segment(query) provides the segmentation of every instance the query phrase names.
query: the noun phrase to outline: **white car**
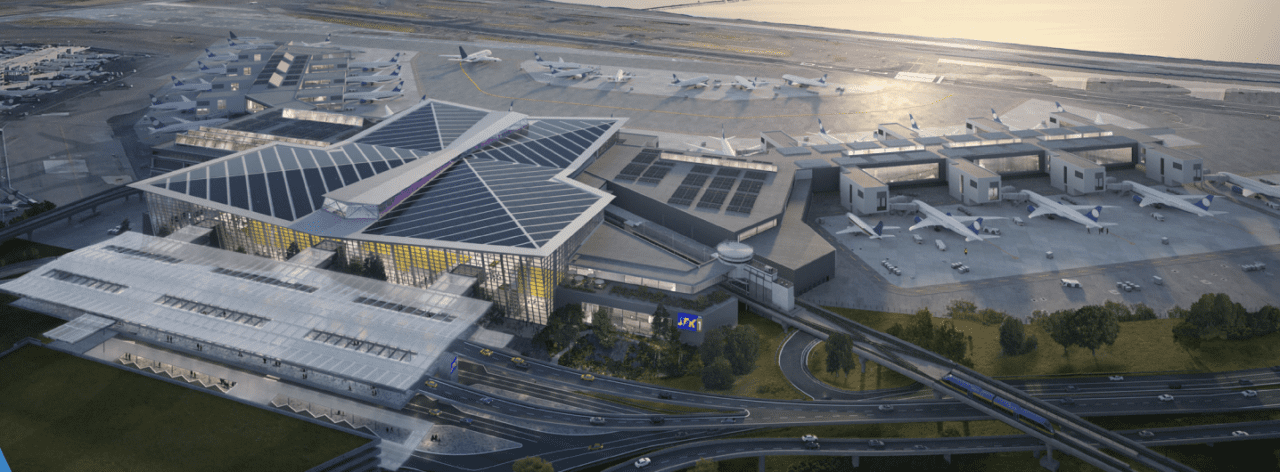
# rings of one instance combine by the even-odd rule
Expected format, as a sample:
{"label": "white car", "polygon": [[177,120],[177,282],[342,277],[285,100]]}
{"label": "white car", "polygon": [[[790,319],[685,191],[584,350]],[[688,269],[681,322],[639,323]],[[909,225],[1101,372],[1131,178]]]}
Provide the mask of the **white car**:
{"label": "white car", "polygon": [[1125,377],[1118,375],[1114,375],[1109,377],[1110,382],[1111,381],[1123,381]]}
{"label": "white car", "polygon": [[1161,401],[1166,402],[1170,402],[1174,400],[1173,396],[1169,394],[1163,394],[1156,397]]}
{"label": "white car", "polygon": [[1234,431],[1232,434],[1233,437],[1244,437],[1249,436],[1249,433],[1248,433],[1244,431]]}
{"label": "white car", "polygon": [[880,405],[878,408],[879,411],[884,412],[890,412],[894,411],[894,407],[895,406],[886,404],[884,405]]}
{"label": "white car", "polygon": [[640,469],[648,466],[651,462],[650,458],[645,457],[638,460],[634,463],[635,468]]}
{"label": "white car", "polygon": [[1255,397],[1257,396],[1257,392],[1253,390],[1244,390],[1243,392],[1242,390],[1242,395],[1247,398],[1250,397]]}
{"label": "white car", "polygon": [[818,439],[815,435],[809,434],[807,434],[801,437],[802,441],[807,442],[814,442],[818,440]]}

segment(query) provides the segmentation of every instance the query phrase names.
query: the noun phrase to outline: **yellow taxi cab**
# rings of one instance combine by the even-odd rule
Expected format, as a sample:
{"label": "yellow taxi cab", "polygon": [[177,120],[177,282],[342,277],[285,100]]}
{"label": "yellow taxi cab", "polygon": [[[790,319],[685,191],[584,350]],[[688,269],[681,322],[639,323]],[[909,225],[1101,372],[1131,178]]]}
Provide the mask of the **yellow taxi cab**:
{"label": "yellow taxi cab", "polygon": [[600,450],[604,448],[603,444],[599,443],[596,443],[590,446],[589,446],[588,450],[591,451]]}
{"label": "yellow taxi cab", "polygon": [[428,413],[434,416],[439,416],[442,414],[442,410],[438,409],[429,409]]}
{"label": "yellow taxi cab", "polygon": [[433,389],[438,387],[438,383],[433,380],[427,380],[427,381],[423,383],[428,387],[433,388]]}
{"label": "yellow taxi cab", "polygon": [[485,356],[490,356],[494,353],[491,349],[485,348],[480,350],[480,354],[484,355]]}
{"label": "yellow taxi cab", "polygon": [[594,375],[588,373],[586,374],[582,374],[580,378],[585,381],[594,381],[595,379]]}

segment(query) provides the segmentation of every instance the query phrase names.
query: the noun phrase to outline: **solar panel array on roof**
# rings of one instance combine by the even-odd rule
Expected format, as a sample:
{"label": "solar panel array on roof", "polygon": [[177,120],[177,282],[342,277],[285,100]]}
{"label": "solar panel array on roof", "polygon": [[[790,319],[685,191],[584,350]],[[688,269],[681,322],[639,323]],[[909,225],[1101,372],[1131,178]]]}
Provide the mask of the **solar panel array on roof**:
{"label": "solar panel array on roof", "polygon": [[703,194],[697,205],[698,208],[711,209],[718,211],[723,206],[725,199],[728,195],[728,192],[724,190],[708,189]]}
{"label": "solar panel array on roof", "polygon": [[739,183],[735,192],[729,201],[726,211],[740,214],[749,215],[752,210],[765,181],[767,174],[757,171],[748,171],[741,182]]}
{"label": "solar panel array on roof", "polygon": [[329,151],[280,144],[254,151],[206,166],[191,169],[154,182],[154,186],[289,221],[303,217],[322,207],[324,194],[386,171],[416,159],[420,156],[408,150],[356,144],[351,144]]}
{"label": "solar panel array on roof", "polygon": [[415,149],[426,152],[435,152],[443,149],[445,145],[440,137],[435,110],[436,103],[429,103],[389,123],[361,138],[358,142],[366,144]]}
{"label": "solar panel array on roof", "polygon": [[613,122],[601,120],[551,120],[534,121],[527,132],[514,134],[472,153],[473,157],[507,161],[517,163],[560,168],[566,168],[609,129]]}
{"label": "solar panel array on roof", "polygon": [[691,204],[710,177],[710,173],[715,169],[711,166],[699,165],[695,165],[675,191],[668,201],[669,204],[681,206],[687,206]]}
{"label": "solar panel array on roof", "polygon": [[552,180],[558,169],[472,158],[460,161],[381,218],[366,230],[367,234],[408,237],[470,243],[536,248],[549,240],[599,199],[595,196],[564,183]]}
{"label": "solar panel array on roof", "polygon": [[675,163],[668,161],[659,161],[651,165],[637,180],[640,183],[654,184],[655,185],[661,182],[669,172]]}

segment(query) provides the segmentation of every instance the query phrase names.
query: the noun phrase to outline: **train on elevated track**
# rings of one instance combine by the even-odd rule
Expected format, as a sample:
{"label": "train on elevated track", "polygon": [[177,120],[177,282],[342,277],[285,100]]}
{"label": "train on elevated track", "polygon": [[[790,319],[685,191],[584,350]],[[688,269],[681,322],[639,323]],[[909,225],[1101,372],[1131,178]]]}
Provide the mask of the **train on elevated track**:
{"label": "train on elevated track", "polygon": [[1022,422],[1050,436],[1054,436],[1055,432],[1053,425],[1047,419],[995,394],[949,373],[942,380],[944,384],[961,392],[972,398],[991,404],[1002,409],[1015,416]]}

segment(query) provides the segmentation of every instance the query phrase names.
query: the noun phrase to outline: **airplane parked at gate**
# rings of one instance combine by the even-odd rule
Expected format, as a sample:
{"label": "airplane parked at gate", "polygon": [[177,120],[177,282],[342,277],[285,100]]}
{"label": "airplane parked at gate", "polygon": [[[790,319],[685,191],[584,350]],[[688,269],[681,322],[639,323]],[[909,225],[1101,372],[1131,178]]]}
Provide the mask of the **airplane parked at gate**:
{"label": "airplane parked at gate", "polygon": [[1004,217],[976,217],[968,216],[958,217],[941,211],[919,200],[913,200],[917,210],[925,214],[926,218],[915,217],[916,224],[910,227],[908,231],[929,227],[942,227],[965,237],[965,241],[985,240],[999,237],[992,235],[981,235],[982,225],[984,220],[1004,219]]}
{"label": "airplane parked at gate", "polygon": [[193,121],[189,121],[174,117],[180,122],[169,125],[165,125],[156,118],[151,117],[152,126],[148,128],[152,134],[174,132],[198,129],[203,126],[215,126],[228,122],[227,118],[216,118]]}
{"label": "airplane parked at gate", "polygon": [[343,100],[358,100],[361,104],[365,104],[396,98],[402,95],[404,82],[402,81],[390,91],[383,91],[379,90],[375,91],[354,93],[348,93],[343,96]]}
{"label": "airplane parked at gate", "polygon": [[194,101],[184,96],[181,97],[181,101],[165,102],[160,102],[154,95],[150,95],[151,104],[150,108],[160,110],[195,110],[197,102]]}
{"label": "airplane parked at gate", "polygon": [[212,85],[200,78],[200,83],[184,83],[175,76],[171,76],[174,90],[183,91],[207,91],[212,90]]}
{"label": "airplane parked at gate", "polygon": [[217,67],[211,67],[205,64],[201,61],[197,60],[199,71],[205,74],[218,75],[227,75],[227,66],[224,64],[222,64]]}
{"label": "airplane parked at gate", "polygon": [[391,73],[383,75],[373,74],[354,76],[348,76],[345,81],[349,83],[358,82],[362,85],[380,84],[385,83],[401,78],[399,74],[402,66],[397,66]]}
{"label": "airplane parked at gate", "polygon": [[1258,194],[1273,198],[1280,198],[1280,186],[1268,185],[1253,179],[1225,172],[1220,172],[1216,174],[1205,176],[1205,180],[1218,181],[1224,181],[1230,184],[1233,191],[1242,195],[1248,197]]}
{"label": "airplane parked at gate", "polygon": [[543,60],[537,52],[534,52],[535,62],[539,65],[554,69],[572,69],[581,67],[581,64],[565,62],[562,58],[558,58],[558,61],[554,62]]}
{"label": "airplane parked at gate", "polygon": [[8,90],[0,90],[0,97],[27,97],[52,93],[54,93],[54,90],[33,89],[17,90],[10,89]]}
{"label": "airplane parked at gate", "polygon": [[501,58],[493,57],[490,50],[483,50],[469,54],[465,52],[461,46],[459,46],[459,55],[442,55],[439,57],[445,57],[452,61],[466,63],[489,62],[500,62]]}
{"label": "airplane parked at gate", "polygon": [[706,83],[710,78],[706,76],[701,76],[683,80],[679,79],[677,75],[673,73],[673,80],[669,85],[685,88],[702,88],[706,87]]}
{"label": "airplane parked at gate", "polygon": [[838,235],[843,234],[856,233],[865,234],[871,239],[879,239],[896,236],[883,234],[883,230],[893,230],[900,229],[899,227],[885,226],[883,220],[873,227],[852,213],[845,214],[851,224],[847,229],[835,233]]}
{"label": "airplane parked at gate", "polygon": [[272,43],[246,43],[234,41],[229,41],[227,47],[231,49],[242,50],[267,49],[272,49],[276,48],[276,45]]}
{"label": "airplane parked at gate", "polygon": [[1135,194],[1133,198],[1142,207],[1158,204],[1185,211],[1198,216],[1212,216],[1225,213],[1220,211],[1209,211],[1208,209],[1213,199],[1214,195],[1175,195],[1159,191],[1138,183],[1126,180],[1121,183]]}
{"label": "airplane parked at gate", "polygon": [[689,143],[695,150],[710,154],[714,154],[729,157],[736,157],[741,153],[744,155],[750,155],[764,150],[765,146],[762,144],[739,150],[735,149],[728,140],[735,138],[731,137],[726,138],[722,127],[722,136],[718,139],[722,148],[715,149]]}
{"label": "airplane parked at gate", "polygon": [[331,42],[331,33],[328,33],[323,41],[315,43],[308,43],[302,42],[301,45],[309,47],[319,47],[328,46]]}
{"label": "airplane parked at gate", "polygon": [[216,54],[209,50],[211,49],[205,48],[205,60],[220,62],[232,61],[236,61],[238,59],[238,55],[229,53],[227,54]]}
{"label": "airplane parked at gate", "polygon": [[377,61],[353,62],[348,64],[348,68],[357,68],[365,70],[368,70],[387,67],[399,64],[400,53],[395,53],[390,59]]}
{"label": "airplane parked at gate", "polygon": [[829,134],[825,127],[820,118],[818,119],[819,129],[817,136],[825,141],[829,144],[841,144],[844,142],[839,139]]}
{"label": "airplane parked at gate", "polygon": [[[1028,205],[1027,209],[1030,214],[1028,218],[1035,218],[1040,216],[1053,215],[1067,219],[1085,226],[1090,229],[1099,229],[1105,226],[1112,226],[1116,223],[1099,223],[1098,220],[1103,206],[1077,205],[1067,205],[1060,202],[1043,196],[1028,190],[1022,190],[1022,194],[1027,195],[1033,205]],[[1085,215],[1079,212],[1086,212]]]}
{"label": "airplane parked at gate", "polygon": [[827,74],[824,74],[821,78],[815,79],[806,78],[788,74],[781,77],[786,81],[788,85],[795,86],[802,88],[815,87],[827,87]]}

